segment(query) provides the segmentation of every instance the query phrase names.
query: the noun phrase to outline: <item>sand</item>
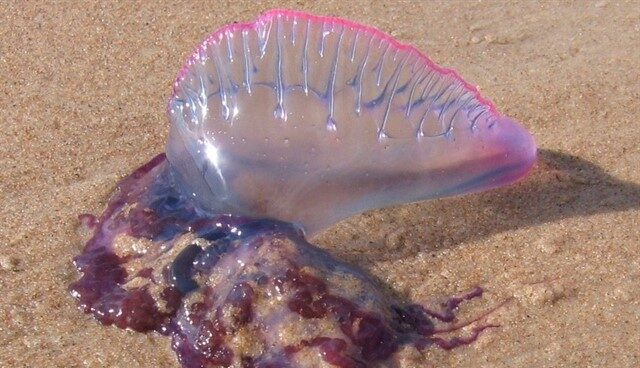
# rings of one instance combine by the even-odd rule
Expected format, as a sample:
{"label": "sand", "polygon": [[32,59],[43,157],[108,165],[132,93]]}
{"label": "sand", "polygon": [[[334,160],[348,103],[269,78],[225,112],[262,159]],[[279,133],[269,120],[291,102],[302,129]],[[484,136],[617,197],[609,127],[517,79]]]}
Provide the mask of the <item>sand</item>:
{"label": "sand", "polygon": [[401,206],[359,215],[333,227],[311,240],[374,274],[403,298],[425,303],[481,285],[488,291],[483,299],[461,307],[462,318],[470,318],[504,302],[487,320],[500,326],[484,333],[475,344],[448,352],[428,349],[420,365],[447,367],[640,367],[640,132],[640,2],[381,2],[313,1],[186,3],[108,5],[73,2],[52,4],[12,2],[0,5],[0,106],[2,113],[0,136],[0,367],[178,367],[167,338],[103,327],[77,309],[65,287],[78,276],[70,260],[80,251],[77,214],[100,212],[117,180],[162,150],[168,127],[164,109],[174,76],[189,53],[204,36],[227,22],[250,20],[265,8],[284,7],[342,16],[377,27],[427,52],[437,63],[454,68],[497,104],[502,112],[522,122],[534,134],[540,147],[540,160],[530,177],[515,186],[482,194]]}

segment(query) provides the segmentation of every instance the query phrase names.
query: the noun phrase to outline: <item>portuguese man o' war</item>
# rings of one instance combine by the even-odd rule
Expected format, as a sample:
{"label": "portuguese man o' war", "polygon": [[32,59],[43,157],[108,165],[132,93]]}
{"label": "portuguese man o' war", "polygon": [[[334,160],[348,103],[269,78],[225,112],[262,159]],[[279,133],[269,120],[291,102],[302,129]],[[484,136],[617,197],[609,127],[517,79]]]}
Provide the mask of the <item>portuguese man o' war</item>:
{"label": "portuguese man o' war", "polygon": [[182,367],[400,367],[399,354],[405,346],[421,350],[433,346],[447,349],[472,342],[489,324],[477,324],[468,335],[448,340],[439,335],[454,330],[455,311],[460,303],[482,295],[480,287],[445,302],[440,311],[396,300],[365,273],[307,242],[306,238],[350,215],[374,208],[484,190],[515,182],[527,173],[535,161],[536,148],[531,136],[517,123],[497,112],[495,107],[453,71],[438,66],[412,46],[404,45],[375,29],[341,19],[285,10],[264,12],[255,22],[229,25],[208,36],[179,72],[167,109],[171,125],[166,151],[121,181],[101,216],[82,215],[80,220],[94,232],[75,262],[83,276],[69,288],[83,310],[103,323],[142,332],[153,331],[172,337],[172,346]]}

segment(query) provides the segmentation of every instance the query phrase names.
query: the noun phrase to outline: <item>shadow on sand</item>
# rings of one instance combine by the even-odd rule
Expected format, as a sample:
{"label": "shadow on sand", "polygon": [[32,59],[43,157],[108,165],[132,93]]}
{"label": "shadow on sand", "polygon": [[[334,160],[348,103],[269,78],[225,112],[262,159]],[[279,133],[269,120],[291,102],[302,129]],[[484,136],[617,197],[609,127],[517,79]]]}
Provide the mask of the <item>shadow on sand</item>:
{"label": "shadow on sand", "polygon": [[[412,216],[397,215],[403,208],[388,209],[384,224],[368,224],[374,226],[389,226],[390,230],[399,229],[400,234],[396,236],[394,251],[381,244],[366,244],[356,245],[354,254],[366,254],[369,262],[404,258],[415,254],[420,251],[430,251],[453,247],[468,241],[512,230],[553,222],[561,219],[640,208],[640,184],[621,181],[608,174],[601,168],[581,158],[550,150],[540,150],[538,162],[530,176],[517,185],[484,193],[423,203],[410,207]],[[426,233],[415,235],[423,228]],[[348,254],[342,254],[347,258],[355,258]]]}

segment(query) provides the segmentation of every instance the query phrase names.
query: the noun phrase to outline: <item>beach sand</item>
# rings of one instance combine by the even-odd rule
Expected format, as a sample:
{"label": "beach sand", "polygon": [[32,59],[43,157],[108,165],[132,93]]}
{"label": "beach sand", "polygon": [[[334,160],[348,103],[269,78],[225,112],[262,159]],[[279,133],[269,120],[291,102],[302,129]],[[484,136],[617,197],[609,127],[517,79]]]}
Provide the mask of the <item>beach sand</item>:
{"label": "beach sand", "polygon": [[406,300],[428,303],[482,285],[486,295],[460,308],[461,321],[500,305],[486,320],[500,326],[486,331],[475,344],[450,351],[428,348],[414,366],[461,367],[640,367],[640,12],[640,1],[515,2],[471,1],[442,2],[294,1],[269,2],[235,1],[200,3],[173,1],[165,4],[25,3],[15,1],[0,5],[0,107],[2,111],[0,140],[0,367],[179,367],[167,338],[104,327],[79,311],[66,286],[79,276],[70,260],[81,251],[77,214],[100,212],[118,180],[162,150],[169,125],[164,113],[174,77],[184,60],[207,34],[230,21],[249,21],[267,8],[284,7],[343,17],[374,26],[426,52],[437,63],[455,69],[497,105],[500,111],[522,122],[533,133],[540,148],[539,161],[531,175],[518,185],[477,195],[406,205],[355,216],[321,233],[311,241],[370,272]]}

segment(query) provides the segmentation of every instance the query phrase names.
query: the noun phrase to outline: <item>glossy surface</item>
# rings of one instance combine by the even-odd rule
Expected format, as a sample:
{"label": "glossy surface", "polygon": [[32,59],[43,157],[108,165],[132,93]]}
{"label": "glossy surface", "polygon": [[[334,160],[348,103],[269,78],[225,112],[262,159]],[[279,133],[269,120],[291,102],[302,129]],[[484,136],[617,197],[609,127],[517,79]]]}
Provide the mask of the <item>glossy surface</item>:
{"label": "glossy surface", "polygon": [[452,71],[439,67],[413,47],[401,44],[377,30],[336,18],[321,17],[290,11],[270,11],[253,23],[230,25],[212,34],[197,50],[179,74],[167,109],[172,123],[167,149],[168,158],[181,178],[183,190],[194,197],[200,207],[212,213],[230,213],[302,223],[308,233],[313,233],[349,215],[373,208],[488,189],[515,181],[526,173],[536,158],[536,149],[532,137],[518,124],[503,116],[471,86]]}

